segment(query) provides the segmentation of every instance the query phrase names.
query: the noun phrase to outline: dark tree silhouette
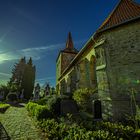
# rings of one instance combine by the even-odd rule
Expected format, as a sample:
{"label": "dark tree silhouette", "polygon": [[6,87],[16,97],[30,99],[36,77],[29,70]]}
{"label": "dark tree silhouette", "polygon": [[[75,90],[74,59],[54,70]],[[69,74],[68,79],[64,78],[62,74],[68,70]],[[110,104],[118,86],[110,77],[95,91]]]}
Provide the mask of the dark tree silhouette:
{"label": "dark tree silhouette", "polygon": [[23,81],[21,86],[23,90],[24,88],[24,98],[29,99],[30,99],[31,95],[32,97],[33,88],[34,90],[35,76],[35,72],[36,70],[34,65],[33,67],[32,61],[31,57],[26,65],[23,76]]}
{"label": "dark tree silhouette", "polygon": [[19,87],[22,81],[24,71],[26,66],[26,62],[25,57],[23,58],[21,58],[19,62],[20,63],[17,63],[15,64],[13,69],[12,70],[12,76],[9,83],[10,83],[10,85],[14,83],[16,83]]}
{"label": "dark tree silhouette", "polygon": [[20,86],[20,90],[21,92],[24,88],[24,98],[28,100],[32,95],[33,90],[35,81],[35,67],[32,62],[32,58],[30,57],[29,61],[26,63],[25,57],[23,58],[20,59],[22,60],[18,61],[20,62],[14,65],[14,69],[12,71],[12,76],[10,80],[9,85],[13,86],[11,85],[16,84],[19,88]]}

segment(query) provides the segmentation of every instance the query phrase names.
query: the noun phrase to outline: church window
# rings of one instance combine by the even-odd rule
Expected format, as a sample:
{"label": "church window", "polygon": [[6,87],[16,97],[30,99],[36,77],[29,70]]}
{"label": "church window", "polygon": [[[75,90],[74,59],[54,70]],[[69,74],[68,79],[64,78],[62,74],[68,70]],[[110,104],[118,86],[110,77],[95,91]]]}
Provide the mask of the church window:
{"label": "church window", "polygon": [[86,58],[85,61],[85,68],[86,80],[89,84],[90,80],[90,75],[89,70],[90,72],[89,66],[89,62]]}
{"label": "church window", "polygon": [[98,48],[94,51],[96,51],[96,66],[100,66],[105,64],[105,58],[104,49],[102,48]]}
{"label": "church window", "polygon": [[95,60],[95,56],[91,56],[90,61],[90,81],[91,87],[95,87],[96,85],[96,66],[95,62],[96,64]]}

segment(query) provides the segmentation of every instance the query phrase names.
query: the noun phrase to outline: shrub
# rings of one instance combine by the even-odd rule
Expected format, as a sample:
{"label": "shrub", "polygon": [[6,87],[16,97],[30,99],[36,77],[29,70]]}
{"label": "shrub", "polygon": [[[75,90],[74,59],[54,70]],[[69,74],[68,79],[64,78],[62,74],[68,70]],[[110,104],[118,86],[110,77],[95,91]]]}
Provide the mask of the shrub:
{"label": "shrub", "polygon": [[41,128],[46,132],[47,136],[48,139],[52,140],[56,139],[57,140],[59,136],[58,127],[58,123],[53,119],[47,119],[49,120],[45,120],[41,121],[38,123]]}
{"label": "shrub", "polygon": [[100,130],[94,131],[87,131],[84,127],[77,125],[79,124],[74,123],[70,124],[68,123],[63,119],[60,120],[62,121],[58,123],[55,119],[47,119],[49,120],[44,120],[38,123],[41,128],[46,132],[47,136],[48,139],[55,140],[63,140],[61,139],[66,140],[100,140],[98,139],[104,140],[108,139],[109,140],[116,140],[116,137],[112,134],[114,133],[109,133],[109,131]]}
{"label": "shrub", "polygon": [[47,102],[46,98],[41,98],[43,99],[39,99],[36,103],[40,105],[46,105],[46,100]]}
{"label": "shrub", "polygon": [[15,93],[8,93],[7,97],[6,98],[7,101],[17,101],[18,99],[17,94]]}
{"label": "shrub", "polygon": [[38,104],[31,102],[29,102],[26,106],[27,111],[29,111],[29,113],[33,116],[35,116],[35,110]]}
{"label": "shrub", "polygon": [[86,129],[85,128],[81,128],[80,126],[76,124],[72,124],[70,127],[69,125],[68,134],[65,138],[66,140],[70,139],[79,140],[85,140],[86,138],[85,137]]}
{"label": "shrub", "polygon": [[52,118],[53,117],[51,112],[48,110],[46,106],[44,106],[38,105],[35,110],[35,117],[39,120],[45,118]]}
{"label": "shrub", "polygon": [[135,133],[134,137],[138,139],[140,138],[140,129],[139,129],[135,131]]}
{"label": "shrub", "polygon": [[53,117],[51,112],[48,110],[47,106],[39,105],[37,103],[29,102],[26,106],[26,107],[30,114],[36,118],[38,120],[46,118],[52,118]]}
{"label": "shrub", "polygon": [[75,130],[77,126],[78,128],[80,126],[76,125],[76,126],[74,125],[72,123],[72,126],[66,123],[67,122],[62,122],[58,123],[55,119],[47,119],[49,120],[44,120],[38,123],[41,128],[46,132],[47,136],[48,139],[55,140],[69,138],[70,136],[68,135],[72,134],[69,132],[71,127],[71,131],[73,132],[74,126],[75,126]]}
{"label": "shrub", "polygon": [[7,104],[0,103],[0,112],[3,113],[7,110],[10,106],[11,105]]}
{"label": "shrub", "polygon": [[62,98],[65,98],[60,96],[54,95],[48,95],[48,96],[44,98],[39,100],[38,102],[37,100],[37,104],[42,105],[43,105],[47,106],[49,111],[55,116],[59,116],[60,114],[60,102]]}
{"label": "shrub", "polygon": [[85,89],[80,89],[76,90],[73,94],[73,98],[77,103],[82,110],[87,110],[88,106],[91,101],[90,100],[91,95],[94,95],[92,94],[96,91],[95,90],[84,88]]}
{"label": "shrub", "polygon": [[101,122],[96,125],[98,129],[100,129],[108,131],[111,133],[113,133],[116,137],[121,138],[119,137],[127,139],[131,137],[132,139],[134,135],[134,133],[135,131],[133,127],[129,126],[125,126],[120,123],[116,123],[106,122]]}
{"label": "shrub", "polygon": [[51,98],[50,98],[47,103],[47,105],[49,109],[55,116],[59,116],[60,114],[60,108],[61,98],[60,98],[56,96],[55,96]]}

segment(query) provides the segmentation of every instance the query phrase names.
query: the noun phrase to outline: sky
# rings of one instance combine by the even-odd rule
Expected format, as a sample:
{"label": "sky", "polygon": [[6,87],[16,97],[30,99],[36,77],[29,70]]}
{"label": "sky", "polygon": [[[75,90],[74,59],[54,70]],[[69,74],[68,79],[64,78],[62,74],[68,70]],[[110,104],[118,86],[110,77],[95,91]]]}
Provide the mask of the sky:
{"label": "sky", "polygon": [[[80,50],[91,36],[95,32],[110,13],[119,1],[120,0],[0,0],[0,84],[6,83],[11,76],[11,72],[14,66],[14,64],[18,62],[20,58],[25,56],[28,62],[29,57],[32,57],[33,63],[36,67],[36,81],[42,85],[48,82],[51,86],[55,86],[56,80],[56,59],[60,50],[64,49],[67,38],[68,32],[71,31],[75,49]],[[140,0],[134,0],[139,3],[140,3]]]}

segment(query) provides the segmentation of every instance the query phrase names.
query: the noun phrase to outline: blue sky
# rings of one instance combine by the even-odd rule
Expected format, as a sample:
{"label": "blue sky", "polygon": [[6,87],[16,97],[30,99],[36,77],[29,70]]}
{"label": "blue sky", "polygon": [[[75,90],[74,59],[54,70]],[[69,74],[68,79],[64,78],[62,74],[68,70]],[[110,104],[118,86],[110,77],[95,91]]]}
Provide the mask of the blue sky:
{"label": "blue sky", "polygon": [[[48,82],[53,86],[55,86],[56,69],[55,65],[57,56],[60,50],[64,48],[67,37],[68,32],[71,31],[75,48],[77,48],[79,51],[86,42],[102,23],[119,1],[120,0],[70,0],[72,1],[64,0],[1,0],[0,3],[0,84],[5,83],[9,80],[13,66],[21,57],[26,56],[27,61],[29,57],[33,57],[33,62],[36,66],[36,82],[39,82],[41,84]],[[136,1],[140,3],[140,0]]]}

